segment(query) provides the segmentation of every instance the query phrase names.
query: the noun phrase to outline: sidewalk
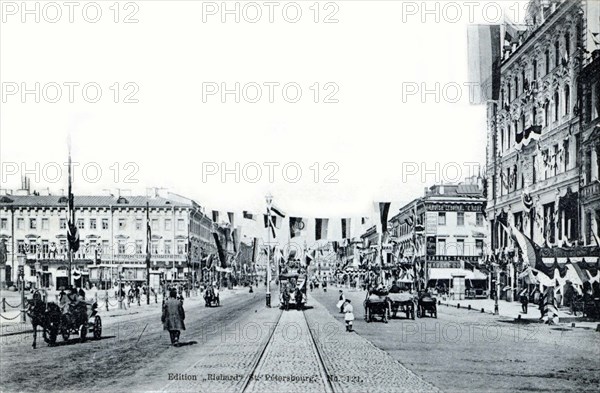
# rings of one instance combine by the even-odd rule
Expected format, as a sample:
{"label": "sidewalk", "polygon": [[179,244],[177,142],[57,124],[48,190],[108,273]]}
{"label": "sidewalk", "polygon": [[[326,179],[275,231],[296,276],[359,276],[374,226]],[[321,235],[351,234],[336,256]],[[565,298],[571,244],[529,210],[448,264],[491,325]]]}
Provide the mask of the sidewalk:
{"label": "sidewalk", "polygon": [[[540,313],[537,305],[530,303],[528,306],[528,314],[522,314],[521,302],[510,302],[503,300],[499,300],[498,307],[499,315],[503,317],[514,319],[519,319],[529,322],[540,322]],[[494,314],[495,302],[493,299],[464,299],[460,300],[437,297],[442,305],[457,307],[459,304],[461,309],[468,310],[469,306],[475,311],[479,312],[483,309],[485,313]],[[584,318],[580,316],[576,317],[569,313],[559,309],[558,312],[558,323],[583,322]]]}
{"label": "sidewalk", "polygon": [[[118,317],[137,314],[147,314],[159,312],[162,304],[163,299],[162,294],[158,294],[156,299],[151,295],[149,306],[146,303],[146,297],[142,296],[140,300],[140,306],[136,302],[128,305],[126,299],[123,303],[123,308],[119,308],[119,304],[118,300],[114,298],[114,292],[108,292],[108,312],[106,306],[106,295],[105,291],[90,291],[86,292],[86,299],[95,299],[97,294],[98,308],[99,314],[103,319],[103,323],[111,320],[110,317]],[[0,337],[12,335],[32,332],[31,324],[28,316],[25,323],[21,322],[19,307],[13,308],[6,306],[6,312],[0,313]],[[225,299],[239,293],[246,293],[249,289],[241,287],[229,290],[225,288],[220,291],[220,295],[221,299]],[[189,298],[183,298],[186,305],[203,303],[203,296],[199,290],[196,296],[192,290]],[[16,303],[15,298],[7,299],[11,306],[20,305],[20,297]],[[55,301],[54,293],[48,295],[49,301]]]}

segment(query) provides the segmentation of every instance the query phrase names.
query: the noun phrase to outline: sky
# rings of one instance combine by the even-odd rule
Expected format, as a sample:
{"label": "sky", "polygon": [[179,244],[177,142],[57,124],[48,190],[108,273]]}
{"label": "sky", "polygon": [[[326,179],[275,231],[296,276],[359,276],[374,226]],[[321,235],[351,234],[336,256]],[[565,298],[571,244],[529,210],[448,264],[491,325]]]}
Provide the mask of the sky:
{"label": "sky", "polygon": [[[49,187],[52,192],[67,188],[67,139],[71,138],[76,194],[118,193],[144,195],[147,187],[161,187],[194,199],[209,210],[234,211],[263,211],[267,192],[290,215],[321,217],[357,217],[372,214],[373,201],[395,201],[398,206],[422,195],[425,187],[441,182],[455,182],[475,172],[475,164],[485,162],[486,107],[468,103],[466,26],[470,23],[498,23],[498,8],[515,21],[522,17],[524,2],[479,2],[474,9],[465,2],[404,2],[400,1],[274,2],[271,24],[265,3],[238,2],[239,14],[225,14],[221,2],[147,0],[130,2],[78,2],[70,17],[68,8],[59,3],[38,2],[40,8],[27,15],[20,2],[3,2],[0,30],[0,79],[3,87],[0,108],[0,160],[2,164],[2,188],[19,189],[21,175],[28,173],[33,189]],[[231,11],[237,2],[226,2]]]}

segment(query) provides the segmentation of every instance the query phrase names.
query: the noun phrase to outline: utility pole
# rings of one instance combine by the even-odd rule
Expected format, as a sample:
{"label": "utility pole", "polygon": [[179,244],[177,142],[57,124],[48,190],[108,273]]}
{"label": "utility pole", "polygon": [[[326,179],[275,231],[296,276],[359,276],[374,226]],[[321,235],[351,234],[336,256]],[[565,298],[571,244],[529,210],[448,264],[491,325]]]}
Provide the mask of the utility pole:
{"label": "utility pole", "polygon": [[151,253],[151,230],[149,214],[149,201],[147,201],[146,206],[146,224],[147,234],[146,239],[147,237],[146,243],[147,241],[146,248],[146,285],[147,301],[147,305],[151,304],[150,303],[150,275]]}
{"label": "utility pole", "polygon": [[267,235],[268,239],[267,244],[267,273],[266,277],[267,281],[266,290],[266,307],[271,309],[271,294],[270,289],[271,275],[270,262],[271,258],[270,245],[270,234],[272,222],[271,219],[271,206],[273,198],[270,193],[266,195],[267,211]]}

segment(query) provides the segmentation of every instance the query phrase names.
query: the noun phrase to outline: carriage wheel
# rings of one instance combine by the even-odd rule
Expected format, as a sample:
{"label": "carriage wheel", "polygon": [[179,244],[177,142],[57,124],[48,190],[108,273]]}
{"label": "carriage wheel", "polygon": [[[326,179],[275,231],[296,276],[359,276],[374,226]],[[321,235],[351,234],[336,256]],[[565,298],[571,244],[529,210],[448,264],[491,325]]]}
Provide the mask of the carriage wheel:
{"label": "carriage wheel", "polygon": [[80,342],[85,342],[87,337],[87,329],[88,331],[87,320],[86,323],[82,324],[79,329]]}
{"label": "carriage wheel", "polygon": [[67,328],[61,327],[61,331],[60,333],[64,341],[68,341],[70,334],[69,330]]}
{"label": "carriage wheel", "polygon": [[93,329],[93,337],[96,339],[100,339],[102,335],[102,322],[100,316],[97,315],[94,320]]}

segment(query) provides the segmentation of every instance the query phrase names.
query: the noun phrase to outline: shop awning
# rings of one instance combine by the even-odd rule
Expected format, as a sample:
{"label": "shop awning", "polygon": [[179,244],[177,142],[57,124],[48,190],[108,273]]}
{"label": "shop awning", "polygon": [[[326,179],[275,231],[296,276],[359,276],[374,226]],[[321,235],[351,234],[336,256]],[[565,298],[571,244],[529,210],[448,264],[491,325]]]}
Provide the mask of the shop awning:
{"label": "shop awning", "polygon": [[465,277],[465,279],[474,280],[487,280],[487,275],[478,270],[471,271],[466,269],[446,268],[431,268],[429,271],[429,280],[451,280],[455,276],[460,275]]}

